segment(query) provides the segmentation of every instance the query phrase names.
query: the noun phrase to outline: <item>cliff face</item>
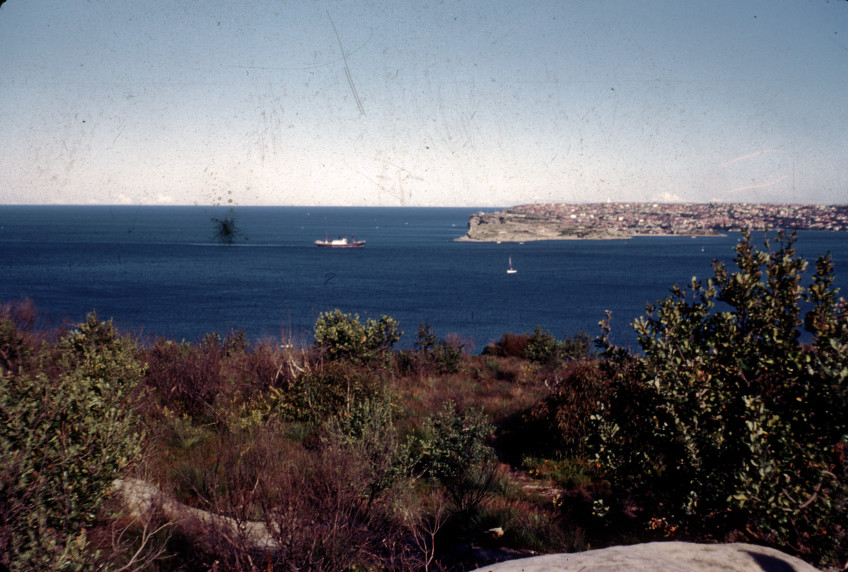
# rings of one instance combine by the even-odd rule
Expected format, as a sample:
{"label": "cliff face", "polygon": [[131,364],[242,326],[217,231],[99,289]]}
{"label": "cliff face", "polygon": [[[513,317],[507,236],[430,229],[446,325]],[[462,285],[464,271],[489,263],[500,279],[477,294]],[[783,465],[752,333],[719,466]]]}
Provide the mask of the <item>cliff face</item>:
{"label": "cliff face", "polygon": [[614,229],[578,224],[553,217],[517,212],[511,209],[490,213],[477,213],[470,216],[468,223],[468,229],[465,235],[457,239],[457,241],[502,242],[517,242],[547,240],[591,239],[604,239],[629,238],[629,233]]}

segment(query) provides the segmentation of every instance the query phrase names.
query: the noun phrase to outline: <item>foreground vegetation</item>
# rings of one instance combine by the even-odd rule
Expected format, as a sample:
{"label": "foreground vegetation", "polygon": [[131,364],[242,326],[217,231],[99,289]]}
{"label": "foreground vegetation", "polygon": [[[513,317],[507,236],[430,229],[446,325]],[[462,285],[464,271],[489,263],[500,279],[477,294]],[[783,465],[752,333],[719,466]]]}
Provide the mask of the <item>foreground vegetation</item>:
{"label": "foreground vegetation", "polygon": [[[833,286],[833,267],[827,255],[818,260],[805,287],[805,262],[795,255],[793,237],[781,236],[759,251],[744,234],[732,272],[717,262],[712,280],[676,287],[634,324],[642,351],[636,355],[608,340],[608,317],[594,352],[584,334],[562,340],[538,328],[531,334],[507,335],[485,356],[469,356],[459,338],[440,339],[426,322],[417,326],[415,349],[399,351],[400,325],[389,317],[363,322],[337,310],[318,317],[313,346],[300,349],[271,340],[249,344],[240,332],[194,343],[128,338],[94,315],[70,331],[45,327],[29,301],[13,302],[0,307],[0,565],[23,570],[191,570],[195,569],[462,570],[498,559],[653,540],[744,541],[773,546],[821,566],[842,566],[848,546],[848,323],[845,304]],[[147,503],[129,503],[114,479],[157,486]]]}

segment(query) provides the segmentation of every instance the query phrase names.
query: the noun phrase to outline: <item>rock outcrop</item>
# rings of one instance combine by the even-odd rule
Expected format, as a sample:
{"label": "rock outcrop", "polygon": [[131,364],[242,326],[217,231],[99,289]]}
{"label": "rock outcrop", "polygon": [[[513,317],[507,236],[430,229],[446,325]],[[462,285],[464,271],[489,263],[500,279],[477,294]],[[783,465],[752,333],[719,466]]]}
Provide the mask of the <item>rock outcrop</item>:
{"label": "rock outcrop", "polygon": [[620,546],[577,553],[555,554],[513,560],[479,568],[476,572],[626,572],[641,571],[664,572],[704,572],[711,571],[734,572],[816,572],[817,569],[799,559],[771,548],[742,543],[724,544],[701,544],[682,542],[655,542],[628,546]]}
{"label": "rock outcrop", "polygon": [[157,486],[138,479],[118,479],[113,482],[113,491],[118,497],[126,515],[133,519],[142,519],[154,511],[159,512],[163,518],[184,529],[184,533],[195,534],[198,538],[208,531],[213,530],[218,534],[231,538],[241,538],[253,549],[262,550],[275,549],[277,544],[264,522],[250,521],[241,521],[184,505],[168,495],[164,494]]}

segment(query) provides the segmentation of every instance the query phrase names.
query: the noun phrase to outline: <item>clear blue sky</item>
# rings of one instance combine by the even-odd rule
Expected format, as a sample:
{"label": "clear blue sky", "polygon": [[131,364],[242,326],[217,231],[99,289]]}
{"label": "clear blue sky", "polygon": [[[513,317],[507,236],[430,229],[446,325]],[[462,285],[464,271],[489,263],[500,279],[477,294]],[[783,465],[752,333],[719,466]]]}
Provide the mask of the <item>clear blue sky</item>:
{"label": "clear blue sky", "polygon": [[8,0],[0,9],[0,203],[151,204],[320,205],[497,206],[533,202],[645,201],[846,203],[848,195],[848,2],[837,0],[642,0],[474,1],[280,0],[139,2],[123,0],[56,1]]}

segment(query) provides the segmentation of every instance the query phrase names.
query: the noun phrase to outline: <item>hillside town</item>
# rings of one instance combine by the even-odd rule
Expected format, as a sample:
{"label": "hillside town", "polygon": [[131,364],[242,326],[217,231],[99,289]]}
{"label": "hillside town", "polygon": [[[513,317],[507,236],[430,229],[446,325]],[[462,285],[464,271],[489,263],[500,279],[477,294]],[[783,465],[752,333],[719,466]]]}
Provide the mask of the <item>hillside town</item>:
{"label": "hillside town", "polygon": [[732,203],[598,203],[576,204],[536,204],[520,205],[492,213],[478,213],[470,217],[468,232],[460,240],[483,241],[511,241],[573,239],[609,239],[642,236],[684,235],[705,236],[746,229],[848,231],[848,205],[754,204]]}

